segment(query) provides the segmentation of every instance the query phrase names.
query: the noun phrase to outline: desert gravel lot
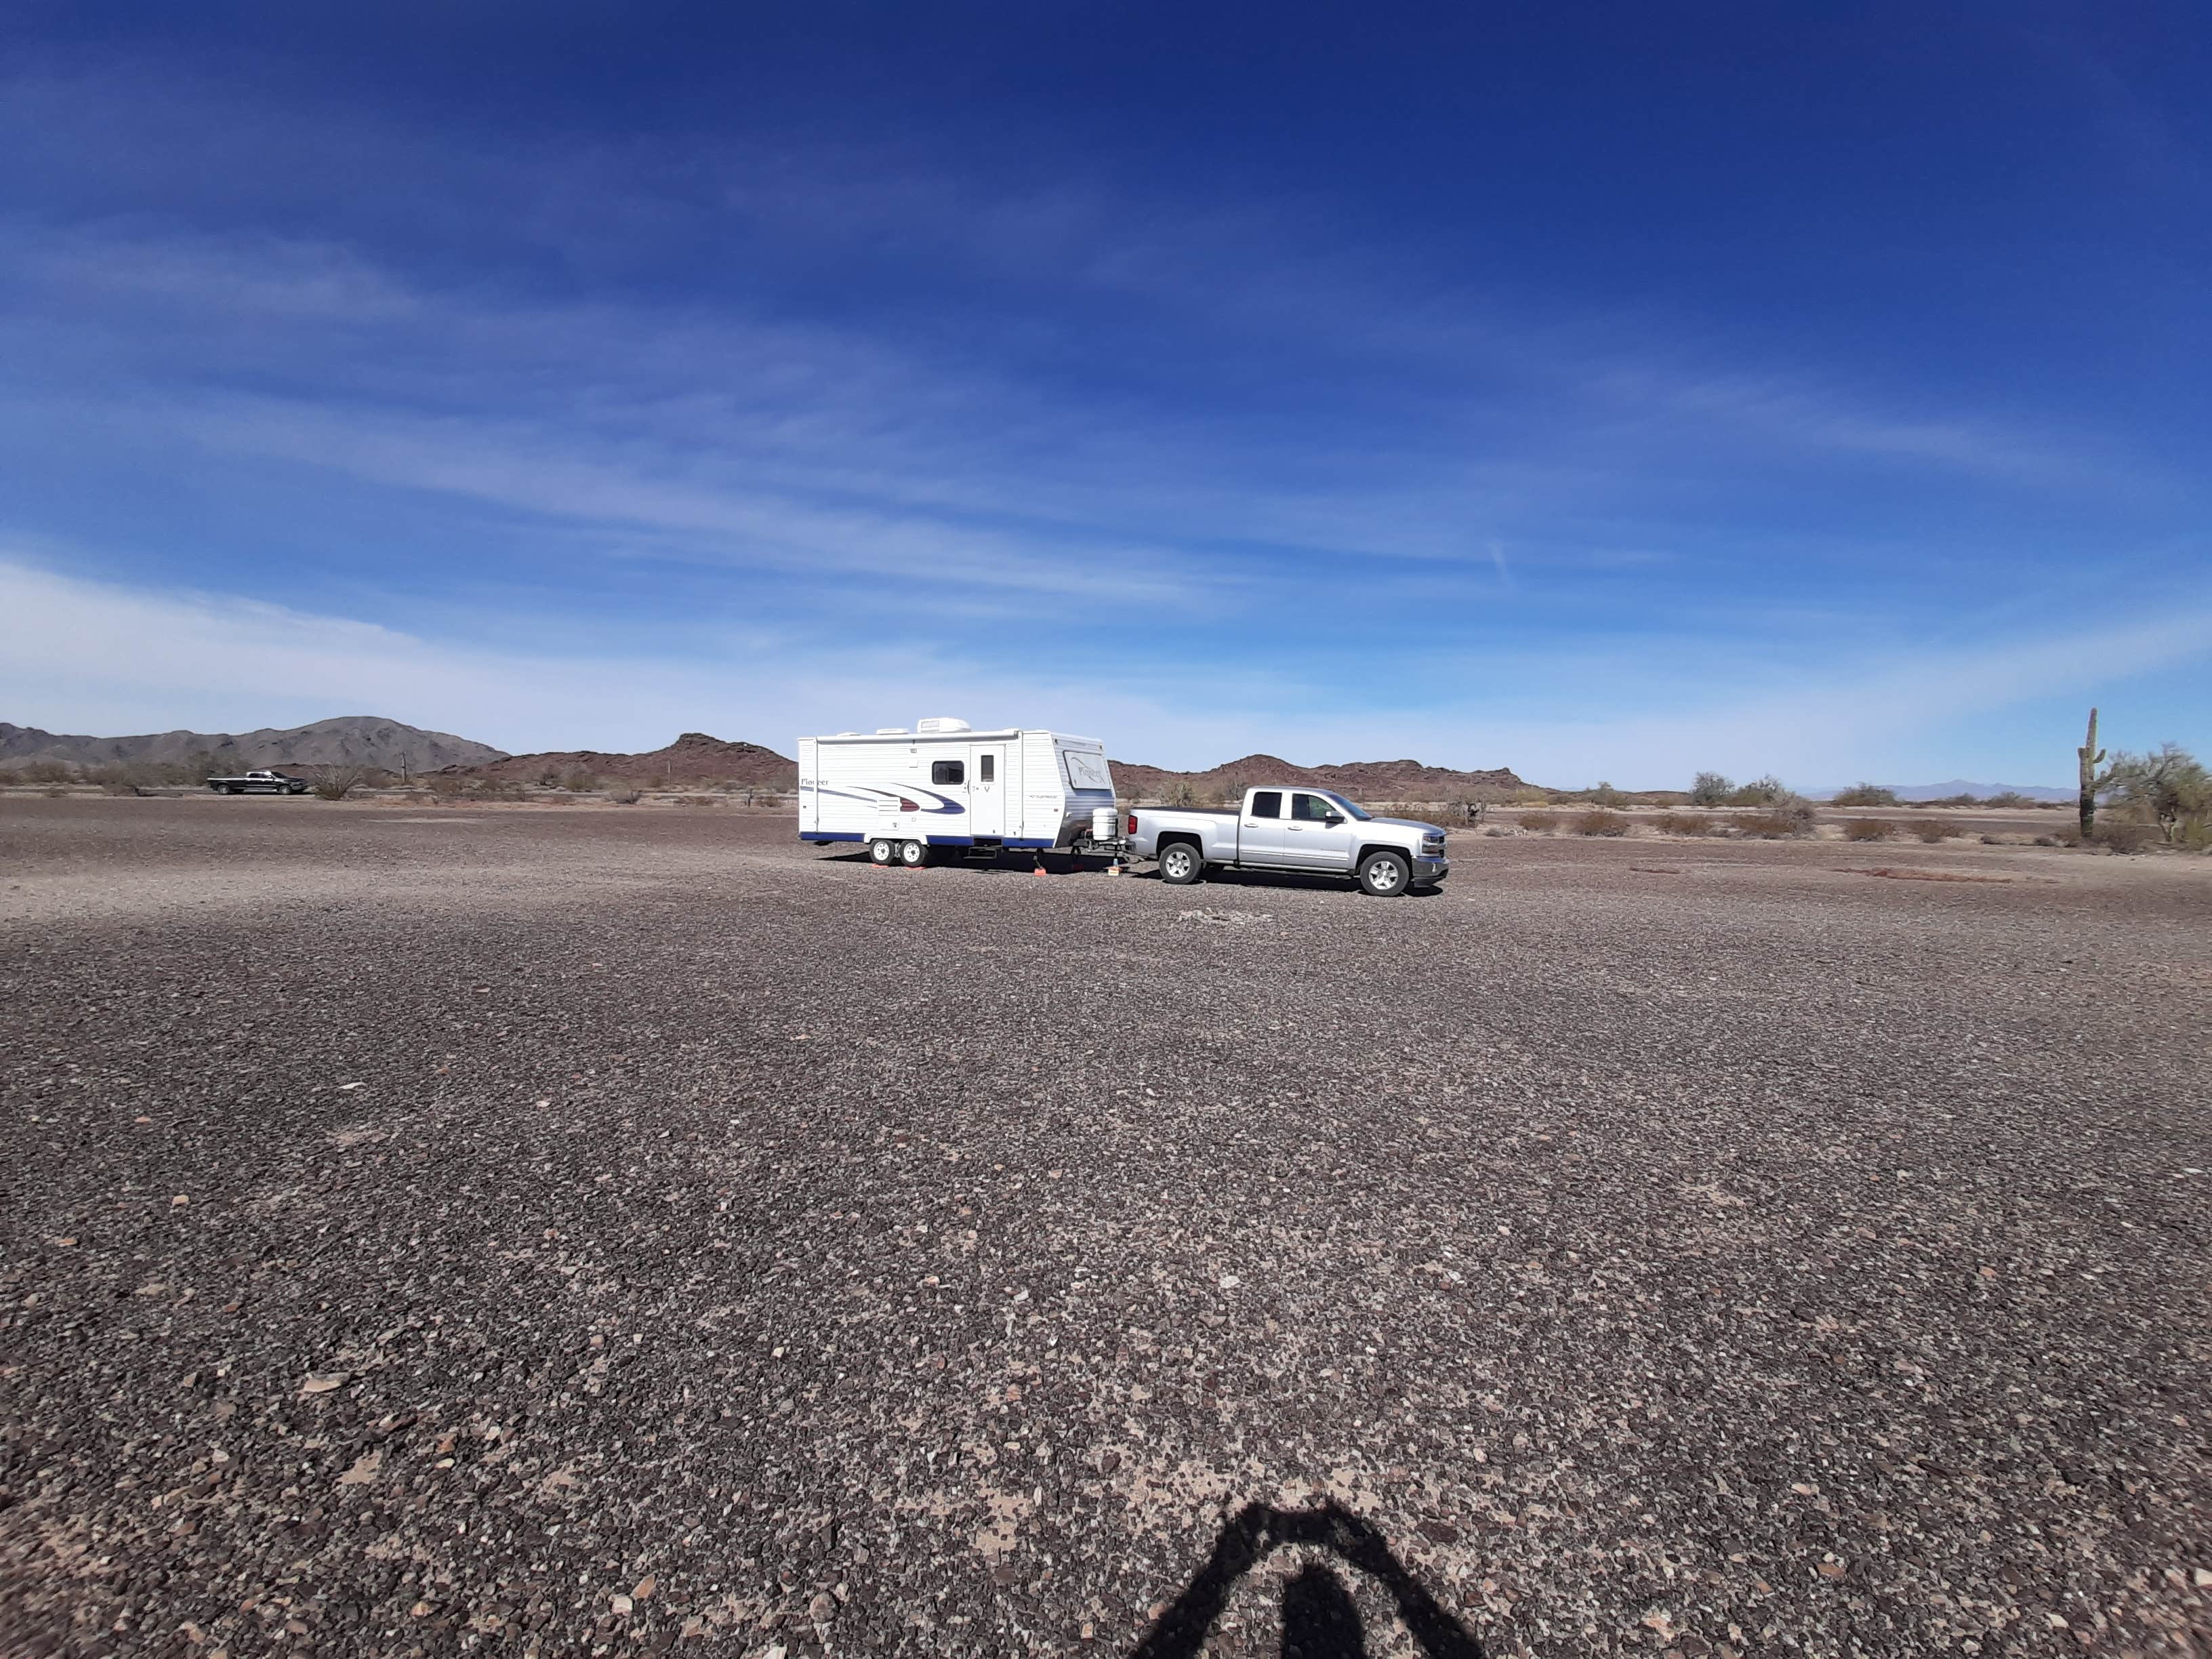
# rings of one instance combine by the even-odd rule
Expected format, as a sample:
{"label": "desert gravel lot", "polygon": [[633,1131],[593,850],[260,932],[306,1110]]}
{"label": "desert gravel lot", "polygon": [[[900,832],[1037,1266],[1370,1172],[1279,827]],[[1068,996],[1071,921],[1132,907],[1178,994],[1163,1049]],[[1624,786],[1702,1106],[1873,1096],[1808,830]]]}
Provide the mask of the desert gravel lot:
{"label": "desert gravel lot", "polygon": [[[2207,1468],[2212,1249],[2212,864],[2002,848],[1467,838],[1440,895],[1374,902],[1333,884],[876,870],[796,845],[789,819],[713,811],[404,809],[294,799],[1,801],[0,1654],[1128,1654],[1248,1502],[1358,1514],[1489,1654],[2202,1653],[2212,1641]],[[1236,1583],[1207,1651],[1272,1655],[1295,1546]],[[1416,1652],[1374,1578],[1344,1569],[1375,1654]],[[1870,878],[1873,867],[2001,878],[1974,883]]]}

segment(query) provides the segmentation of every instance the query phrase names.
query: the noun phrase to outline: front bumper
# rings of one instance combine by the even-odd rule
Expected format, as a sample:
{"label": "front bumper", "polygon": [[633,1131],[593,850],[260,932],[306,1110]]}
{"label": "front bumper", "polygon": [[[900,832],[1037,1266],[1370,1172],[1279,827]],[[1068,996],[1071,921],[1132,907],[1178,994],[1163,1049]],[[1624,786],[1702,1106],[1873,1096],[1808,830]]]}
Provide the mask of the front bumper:
{"label": "front bumper", "polygon": [[1432,859],[1416,858],[1413,860],[1410,884],[1414,886],[1429,885],[1442,882],[1449,874],[1449,860],[1446,858],[1440,857]]}

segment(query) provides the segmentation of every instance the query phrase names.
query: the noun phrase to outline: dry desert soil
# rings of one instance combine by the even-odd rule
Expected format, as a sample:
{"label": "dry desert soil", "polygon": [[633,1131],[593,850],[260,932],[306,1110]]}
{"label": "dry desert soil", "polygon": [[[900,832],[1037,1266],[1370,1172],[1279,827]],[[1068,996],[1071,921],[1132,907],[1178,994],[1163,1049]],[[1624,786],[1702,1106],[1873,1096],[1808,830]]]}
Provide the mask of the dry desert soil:
{"label": "dry desert soil", "polygon": [[0,1651],[8,1654],[2186,1654],[2212,1643],[2208,1272],[2212,1264],[2212,864],[2019,848],[1454,838],[1454,878],[1438,895],[1376,902],[1326,883],[874,869],[797,844],[790,819],[719,811],[413,810],[291,799],[0,801]]}

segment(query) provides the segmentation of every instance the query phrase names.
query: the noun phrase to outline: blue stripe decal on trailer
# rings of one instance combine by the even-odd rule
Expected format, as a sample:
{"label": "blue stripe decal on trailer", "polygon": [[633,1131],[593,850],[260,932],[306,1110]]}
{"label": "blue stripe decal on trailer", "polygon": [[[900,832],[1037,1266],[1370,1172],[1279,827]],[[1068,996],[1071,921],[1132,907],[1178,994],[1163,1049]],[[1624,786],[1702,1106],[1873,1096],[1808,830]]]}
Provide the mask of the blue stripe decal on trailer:
{"label": "blue stripe decal on trailer", "polygon": [[801,831],[799,836],[802,841],[822,842],[859,842],[865,838],[859,832],[808,832]]}
{"label": "blue stripe decal on trailer", "polygon": [[926,838],[929,844],[948,846],[974,846],[975,837],[965,836],[945,836],[932,835]]}
{"label": "blue stripe decal on trailer", "polygon": [[1049,838],[1006,838],[1002,844],[1006,847],[1014,848],[1049,848],[1055,846],[1055,842]]}

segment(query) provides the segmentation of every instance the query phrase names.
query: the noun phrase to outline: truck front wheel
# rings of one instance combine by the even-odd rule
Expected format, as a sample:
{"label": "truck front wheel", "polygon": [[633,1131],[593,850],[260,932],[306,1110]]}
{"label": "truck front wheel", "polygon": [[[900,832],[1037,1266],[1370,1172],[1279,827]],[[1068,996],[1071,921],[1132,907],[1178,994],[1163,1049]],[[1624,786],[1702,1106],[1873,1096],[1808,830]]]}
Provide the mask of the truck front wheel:
{"label": "truck front wheel", "polygon": [[1202,875],[1205,863],[1195,848],[1187,842],[1175,842],[1163,849],[1158,857],[1162,878],[1166,884],[1180,885],[1195,884]]}
{"label": "truck front wheel", "polygon": [[1370,896],[1385,896],[1401,894],[1407,890],[1410,878],[1410,866],[1401,854],[1388,852],[1377,852],[1370,855],[1359,866],[1358,879],[1363,890]]}

